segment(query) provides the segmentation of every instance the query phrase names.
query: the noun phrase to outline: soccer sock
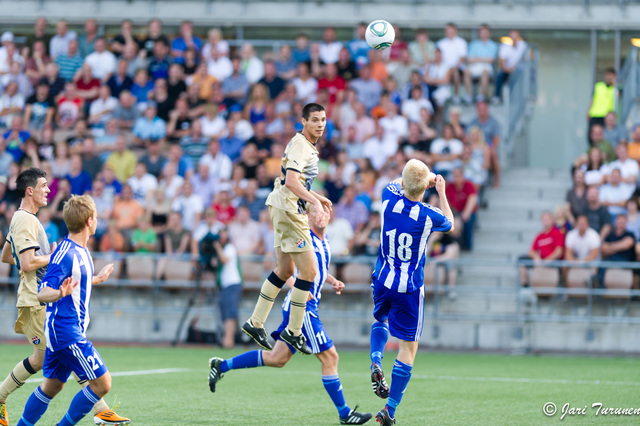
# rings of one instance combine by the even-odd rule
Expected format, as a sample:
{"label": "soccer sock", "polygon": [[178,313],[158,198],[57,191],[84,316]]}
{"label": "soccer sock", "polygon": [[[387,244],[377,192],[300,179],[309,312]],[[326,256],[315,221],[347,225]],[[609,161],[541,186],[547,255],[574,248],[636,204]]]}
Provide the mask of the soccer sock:
{"label": "soccer sock", "polygon": [[85,416],[90,412],[93,406],[97,403],[100,398],[87,386],[80,390],[73,399],[67,412],[63,418],[58,424],[58,426],[70,426],[75,425]]}
{"label": "soccer sock", "polygon": [[264,282],[261,288],[258,300],[254,309],[254,311],[250,319],[254,327],[261,328],[263,327],[272,307],[276,297],[285,283],[285,281],[281,280],[273,271],[268,278]]}
{"label": "soccer sock", "polygon": [[295,282],[291,294],[290,301],[291,299],[290,314],[288,328],[294,336],[300,335],[304,319],[304,315],[306,310],[306,304],[309,292],[313,283],[299,278]]}
{"label": "soccer sock", "polygon": [[52,398],[45,394],[39,386],[38,386],[30,396],[25,406],[22,416],[17,424],[19,426],[32,426],[39,421],[43,414],[45,413]]}
{"label": "soccer sock", "polygon": [[342,386],[338,374],[334,375],[322,375],[322,381],[325,388],[337,409],[341,418],[346,418],[349,414],[351,410],[346,403],[345,400],[342,389]]}
{"label": "soccer sock", "polygon": [[11,372],[0,385],[0,400],[5,401],[11,393],[23,385],[28,378],[36,372],[29,363],[28,358],[27,358],[17,364]]}
{"label": "soccer sock", "polygon": [[410,380],[411,376],[412,365],[403,363],[396,359],[394,365],[392,373],[392,380],[387,407],[389,414],[392,418],[395,416],[395,411],[400,402]]}
{"label": "soccer sock", "polygon": [[249,368],[260,367],[264,365],[262,354],[263,350],[255,350],[253,351],[247,352],[227,360],[224,360],[220,365],[220,369],[223,374],[230,370],[234,369]]}
{"label": "soccer sock", "polygon": [[[104,400],[102,398],[94,405],[93,410],[94,414],[98,414],[103,412],[109,410],[109,407]],[[88,386],[89,384],[88,380],[83,380],[79,378],[78,377],[75,372],[72,372],[73,375],[78,384],[83,388]]]}
{"label": "soccer sock", "polygon": [[374,363],[375,364],[381,365],[381,361],[383,357],[384,349],[388,340],[389,335],[389,331],[387,323],[383,322],[375,321],[372,325],[371,329],[370,344],[370,356],[372,363],[372,368]]}

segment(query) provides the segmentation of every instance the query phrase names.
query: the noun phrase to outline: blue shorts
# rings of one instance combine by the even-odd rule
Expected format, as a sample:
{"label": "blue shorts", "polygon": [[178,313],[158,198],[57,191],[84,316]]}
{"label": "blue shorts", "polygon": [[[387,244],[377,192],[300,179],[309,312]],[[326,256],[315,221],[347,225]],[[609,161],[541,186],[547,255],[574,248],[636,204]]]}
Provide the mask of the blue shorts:
{"label": "blue shorts", "polygon": [[238,305],[239,305],[242,293],[242,286],[239,284],[223,287],[220,293],[220,299],[219,299],[221,315],[223,321],[230,319],[234,319],[237,320],[238,316]]}
{"label": "blue shorts", "polygon": [[71,372],[75,372],[79,379],[84,380],[93,380],[98,378],[105,374],[108,370],[102,359],[89,340],[70,345],[69,347],[56,351],[52,351],[48,348],[46,349],[45,358],[43,365],[43,377],[51,379],[56,379],[62,382],[66,382]]}
{"label": "blue shorts", "polygon": [[376,283],[373,287],[374,310],[373,315],[375,319],[381,322],[388,320],[390,334],[399,339],[407,341],[418,341],[422,334],[424,318],[424,287],[409,293],[399,293],[385,287],[383,283]]}
{"label": "blue shorts", "polygon": [[[314,354],[326,351],[333,347],[333,342],[327,334],[317,312],[306,311],[302,328],[302,332],[306,338],[307,344],[312,350]],[[280,340],[280,333],[287,327],[289,320],[289,311],[283,310],[283,321],[276,331],[272,332],[271,335],[274,340]],[[292,353],[297,352],[292,346],[287,343],[288,346]]]}

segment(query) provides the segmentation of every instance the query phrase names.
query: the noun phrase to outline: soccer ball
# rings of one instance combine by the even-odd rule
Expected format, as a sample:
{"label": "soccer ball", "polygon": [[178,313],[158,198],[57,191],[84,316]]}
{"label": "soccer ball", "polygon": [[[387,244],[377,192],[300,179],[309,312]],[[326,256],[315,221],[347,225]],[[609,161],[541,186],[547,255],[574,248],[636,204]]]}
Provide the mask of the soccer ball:
{"label": "soccer ball", "polygon": [[395,31],[392,25],[388,22],[384,20],[375,20],[368,25],[365,35],[365,39],[369,46],[376,50],[382,50],[391,46],[395,38]]}

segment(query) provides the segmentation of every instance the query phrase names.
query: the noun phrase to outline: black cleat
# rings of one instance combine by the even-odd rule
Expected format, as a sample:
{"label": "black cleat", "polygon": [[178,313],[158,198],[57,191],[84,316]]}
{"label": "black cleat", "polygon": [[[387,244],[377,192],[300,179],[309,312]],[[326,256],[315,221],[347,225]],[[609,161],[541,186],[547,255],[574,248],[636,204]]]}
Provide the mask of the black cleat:
{"label": "black cleat", "polygon": [[389,396],[389,387],[385,381],[384,374],[381,368],[378,364],[374,364],[371,370],[371,377],[372,387],[375,394],[379,397],[386,400]]}
{"label": "black cleat", "polygon": [[355,408],[350,411],[349,415],[345,418],[340,418],[340,424],[356,424],[358,425],[367,423],[371,419],[372,415],[371,413],[361,413],[356,411],[358,407],[356,404]]}
{"label": "black cleat", "polygon": [[376,416],[376,421],[382,426],[390,426],[395,425],[395,419],[390,417],[386,407],[385,408],[378,412]]}
{"label": "black cleat", "polygon": [[280,337],[284,341],[292,346],[296,350],[306,355],[310,355],[313,353],[311,349],[306,343],[306,337],[301,333],[300,335],[296,336],[293,335],[287,327],[281,332]]}
{"label": "black cleat", "polygon": [[253,339],[258,345],[267,350],[272,350],[273,346],[268,340],[266,332],[264,328],[258,328],[253,326],[250,319],[244,323],[242,327],[242,331]]}
{"label": "black cleat", "polygon": [[214,357],[209,360],[210,371],[209,374],[209,387],[211,392],[214,394],[217,382],[224,376],[220,369],[220,365],[224,360],[218,357]]}

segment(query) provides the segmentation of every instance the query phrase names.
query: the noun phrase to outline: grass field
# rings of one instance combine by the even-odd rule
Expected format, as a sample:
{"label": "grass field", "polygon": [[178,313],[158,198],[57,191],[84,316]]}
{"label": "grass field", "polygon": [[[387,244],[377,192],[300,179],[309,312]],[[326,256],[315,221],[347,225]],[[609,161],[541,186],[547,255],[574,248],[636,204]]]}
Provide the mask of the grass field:
{"label": "grass field", "polygon": [[[630,416],[596,415],[591,403],[602,402],[603,407],[640,408],[640,359],[546,356],[513,356],[466,354],[421,353],[416,359],[412,379],[396,414],[397,424],[412,425],[531,425],[559,423],[563,404],[568,403],[579,409],[587,408],[585,415],[566,417],[562,422],[596,424],[640,424],[640,415]],[[103,347],[96,345],[114,377],[112,391],[106,398],[108,404],[119,403],[118,412],[133,419],[135,425],[318,425],[339,424],[337,413],[321,383],[319,363],[314,357],[295,356],[284,369],[263,368],[231,371],[220,381],[215,395],[209,392],[207,384],[207,359],[213,355],[229,357],[247,348],[228,351],[212,348]],[[360,411],[378,412],[384,403],[372,393],[369,380],[367,352],[340,351],[340,375],[347,401],[352,406],[360,404]],[[39,425],[54,425],[63,415],[79,387],[72,380],[53,402]],[[26,345],[6,345],[0,345],[0,374],[3,378],[31,349]],[[38,383],[30,382],[10,396],[8,408],[12,424],[16,424],[27,398]],[[541,408],[549,401],[558,405],[558,415],[546,417]],[[395,353],[389,353],[382,363],[389,381]],[[92,417],[87,416],[80,424],[90,426]]]}

